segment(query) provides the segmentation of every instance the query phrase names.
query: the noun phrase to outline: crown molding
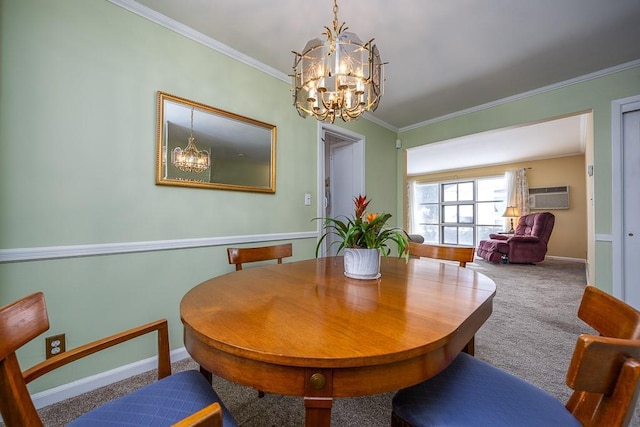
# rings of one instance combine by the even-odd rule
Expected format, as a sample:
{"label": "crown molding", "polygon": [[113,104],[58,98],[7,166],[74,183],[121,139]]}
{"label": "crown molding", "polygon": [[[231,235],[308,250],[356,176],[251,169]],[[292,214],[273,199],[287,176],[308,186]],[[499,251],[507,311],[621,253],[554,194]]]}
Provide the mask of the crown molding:
{"label": "crown molding", "polygon": [[630,69],[635,68],[640,66],[640,59],[639,59],[581,76],[519,94],[469,108],[411,125],[399,129],[399,132],[407,131],[476,112],[541,94],[562,88],[591,80]]}
{"label": "crown molding", "polygon": [[290,83],[290,77],[286,74],[281,72],[218,41],[195,30],[133,0],[107,0],[113,4],[119,6],[135,14],[151,21],[188,38],[205,46],[228,56],[265,73],[284,82]]}

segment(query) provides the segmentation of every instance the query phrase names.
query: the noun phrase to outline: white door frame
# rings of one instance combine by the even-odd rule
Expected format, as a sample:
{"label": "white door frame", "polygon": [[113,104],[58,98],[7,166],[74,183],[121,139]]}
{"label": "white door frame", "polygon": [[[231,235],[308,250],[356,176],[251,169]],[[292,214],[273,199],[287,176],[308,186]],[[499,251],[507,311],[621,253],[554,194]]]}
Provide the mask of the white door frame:
{"label": "white door frame", "polygon": [[624,211],[623,207],[622,190],[624,184],[623,155],[623,113],[634,110],[638,107],[632,104],[640,103],[640,95],[636,95],[629,97],[612,101],[611,114],[612,132],[611,130],[612,146],[612,282],[612,292],[614,296],[625,301],[624,289],[625,289],[624,265],[623,240]]}
{"label": "white door frame", "polygon": [[[325,172],[325,145],[323,138],[325,130],[335,134],[343,136],[347,139],[355,141],[352,143],[358,145],[361,158],[361,178],[362,185],[361,194],[365,194],[365,136],[345,129],[332,124],[318,122],[317,133],[317,168],[318,172],[317,179],[317,192],[318,196],[317,211],[317,218],[325,218],[325,200],[324,196]],[[323,232],[322,225],[322,221],[317,220],[317,226],[318,240]],[[323,241],[323,244],[318,255],[321,256],[326,256],[326,246]]]}

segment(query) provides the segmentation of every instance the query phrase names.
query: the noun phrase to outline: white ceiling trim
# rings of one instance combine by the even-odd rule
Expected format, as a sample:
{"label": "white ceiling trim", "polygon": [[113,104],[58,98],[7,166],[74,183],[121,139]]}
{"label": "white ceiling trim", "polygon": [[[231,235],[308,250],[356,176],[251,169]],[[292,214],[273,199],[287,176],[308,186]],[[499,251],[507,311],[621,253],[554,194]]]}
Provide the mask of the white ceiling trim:
{"label": "white ceiling trim", "polygon": [[228,46],[220,42],[170,18],[132,0],[107,0],[111,3],[121,7],[133,13],[201,44],[211,49],[226,55],[287,83],[291,83],[291,78],[287,75]]}

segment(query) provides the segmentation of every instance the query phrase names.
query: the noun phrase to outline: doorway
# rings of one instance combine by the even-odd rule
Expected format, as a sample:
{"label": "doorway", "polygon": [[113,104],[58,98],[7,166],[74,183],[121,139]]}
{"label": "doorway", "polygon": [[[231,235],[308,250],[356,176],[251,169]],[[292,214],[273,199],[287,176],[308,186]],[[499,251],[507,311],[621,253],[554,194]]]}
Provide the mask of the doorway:
{"label": "doorway", "polygon": [[[353,198],[365,193],[364,170],[364,136],[347,131],[334,125],[320,124],[318,143],[319,158],[321,162],[318,179],[319,185],[318,193],[321,198],[318,209],[319,217],[326,218],[326,217],[337,218],[342,216],[351,217],[353,213]],[[326,256],[335,256],[337,251],[337,245],[333,245],[334,240],[331,234],[325,239],[319,255]]]}
{"label": "doorway", "polygon": [[637,255],[640,250],[640,230],[637,219],[637,213],[640,209],[640,196],[637,190],[637,184],[640,180],[640,95],[612,102],[612,153],[613,187],[622,190],[612,192],[613,222],[613,295],[640,310],[640,287],[634,281],[640,273],[640,267],[637,262]]}

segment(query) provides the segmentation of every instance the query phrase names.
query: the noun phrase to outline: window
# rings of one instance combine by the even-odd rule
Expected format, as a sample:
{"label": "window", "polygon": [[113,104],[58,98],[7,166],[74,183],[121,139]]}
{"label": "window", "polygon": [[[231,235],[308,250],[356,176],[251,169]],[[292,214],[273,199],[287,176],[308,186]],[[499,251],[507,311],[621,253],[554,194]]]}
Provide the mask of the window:
{"label": "window", "polygon": [[411,233],[422,235],[427,243],[472,246],[476,246],[478,241],[488,238],[490,233],[496,233],[502,230],[504,226],[504,218],[501,216],[505,207],[505,184],[502,176],[461,181],[437,183],[424,183],[414,182],[412,188],[412,216]]}

